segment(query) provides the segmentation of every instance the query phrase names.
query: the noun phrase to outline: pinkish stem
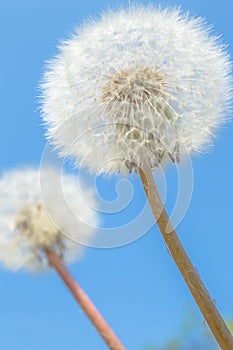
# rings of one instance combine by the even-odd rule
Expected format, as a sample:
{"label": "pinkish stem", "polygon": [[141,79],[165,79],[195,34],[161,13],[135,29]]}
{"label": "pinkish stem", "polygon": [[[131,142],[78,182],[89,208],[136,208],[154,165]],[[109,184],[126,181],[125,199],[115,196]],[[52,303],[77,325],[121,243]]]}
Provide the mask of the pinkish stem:
{"label": "pinkish stem", "polygon": [[51,265],[57,272],[72,294],[78,303],[97,330],[107,345],[111,350],[125,350],[125,348],[119,340],[103,318],[99,312],[93,304],[85,293],[74,279],[65,266],[62,260],[55,252],[50,250],[46,250],[46,254],[49,261]]}

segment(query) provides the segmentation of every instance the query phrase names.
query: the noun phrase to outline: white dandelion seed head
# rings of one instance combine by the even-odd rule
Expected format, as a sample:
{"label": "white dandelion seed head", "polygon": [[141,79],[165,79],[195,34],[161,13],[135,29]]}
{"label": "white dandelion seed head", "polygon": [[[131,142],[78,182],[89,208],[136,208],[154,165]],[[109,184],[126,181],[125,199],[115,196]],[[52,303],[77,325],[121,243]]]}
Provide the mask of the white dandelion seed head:
{"label": "white dandelion seed head", "polygon": [[154,168],[169,161],[179,162],[184,154],[193,154],[203,151],[211,143],[216,130],[225,120],[229,112],[231,93],[231,70],[229,58],[218,38],[211,35],[203,20],[199,18],[192,18],[187,14],[182,14],[176,9],[157,9],[152,7],[131,6],[117,12],[107,12],[100,20],[90,22],[77,30],[71,38],[60,45],[58,56],[50,61],[42,85],[42,114],[48,130],[48,137],[61,151],[62,155],[74,157],[78,166],[82,164],[95,173],[125,172],[135,170],[145,162]]}
{"label": "white dandelion seed head", "polygon": [[[57,170],[51,168],[43,169],[43,177],[48,179],[46,188],[47,194],[45,204],[41,196],[40,177],[40,172],[35,169],[29,168],[9,171],[4,173],[0,180],[0,262],[8,268],[14,270],[25,268],[32,271],[37,271],[45,269],[49,266],[44,253],[44,249],[51,249],[67,262],[70,262],[77,258],[81,255],[81,247],[65,236],[66,231],[76,230],[90,238],[94,232],[94,226],[97,222],[97,218],[94,211],[86,204],[77,191],[76,182],[74,175],[67,174],[63,175],[63,182],[62,189],[70,206],[77,217],[75,222],[72,216],[68,216],[66,207],[62,201],[57,201],[56,189],[53,185],[54,178],[58,175]],[[86,197],[89,203],[94,204],[94,196],[91,190],[87,190]],[[84,222],[92,222],[93,226],[89,226],[84,224]]]}

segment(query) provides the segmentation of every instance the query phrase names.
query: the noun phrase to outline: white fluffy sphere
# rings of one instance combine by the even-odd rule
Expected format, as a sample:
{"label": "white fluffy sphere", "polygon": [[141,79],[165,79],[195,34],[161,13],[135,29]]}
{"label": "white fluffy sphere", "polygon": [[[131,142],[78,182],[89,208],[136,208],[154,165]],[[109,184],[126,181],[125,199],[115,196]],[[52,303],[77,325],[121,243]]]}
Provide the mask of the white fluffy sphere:
{"label": "white fluffy sphere", "polygon": [[227,117],[231,95],[230,65],[228,56],[216,37],[212,36],[201,18],[192,18],[176,9],[157,9],[153,7],[132,6],[117,12],[109,12],[103,15],[100,20],[89,22],[77,30],[71,38],[61,43],[58,55],[50,61],[42,85],[42,114],[48,130],[48,137],[61,151],[62,155],[70,156],[75,159],[77,166],[84,165],[95,173],[106,173],[136,171],[145,162],[154,168],[169,161],[176,162],[182,160],[182,156],[203,151],[212,141],[212,137],[216,129]]}
{"label": "white fluffy sphere", "polygon": [[[95,212],[84,201],[77,191],[75,177],[69,174],[63,175],[63,183],[62,187],[63,193],[74,214],[76,215],[76,221],[68,212],[64,201],[58,201],[57,191],[60,189],[54,187],[54,180],[59,174],[53,168],[43,169],[43,177],[47,182],[46,187],[47,195],[45,204],[41,196],[40,173],[38,170],[32,168],[18,169],[6,172],[0,177],[0,263],[13,270],[17,270],[23,268],[34,271],[42,270],[48,267],[48,262],[44,253],[44,249],[51,249],[67,262],[69,262],[80,256],[81,250],[80,246],[64,236],[67,232],[76,231],[90,239],[94,232],[93,228],[97,222],[97,218]],[[85,194],[89,204],[94,205],[94,194],[88,189]],[[87,223],[93,223],[93,226],[84,224]],[[86,188],[83,183],[82,189]]]}

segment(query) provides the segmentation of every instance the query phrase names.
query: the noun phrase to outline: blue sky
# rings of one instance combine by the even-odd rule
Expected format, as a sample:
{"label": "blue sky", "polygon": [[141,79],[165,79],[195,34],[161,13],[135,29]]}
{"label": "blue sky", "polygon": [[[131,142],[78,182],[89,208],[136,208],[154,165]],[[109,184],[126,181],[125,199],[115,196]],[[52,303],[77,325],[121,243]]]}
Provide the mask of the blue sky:
{"label": "blue sky", "polygon": [[[1,48],[0,62],[1,118],[0,141],[1,145],[0,172],[24,164],[38,165],[46,143],[38,109],[38,84],[43,70],[44,62],[55,55],[58,41],[67,37],[74,27],[90,16],[94,16],[108,8],[116,8],[120,5],[127,5],[128,1],[110,1],[32,0],[9,0],[2,2],[0,12],[0,26]],[[204,326],[204,322],[165,247],[157,227],[153,227],[149,232],[135,242],[119,248],[105,249],[86,248],[84,258],[70,267],[74,275],[98,307],[129,350],[141,350],[148,344],[157,344],[161,343],[176,333],[187,309],[191,309],[198,322]],[[220,132],[211,152],[193,159],[194,185],[191,203],[184,219],[177,229],[181,239],[224,317],[233,317],[233,281],[232,277],[233,257],[233,225],[232,221],[233,205],[233,155],[233,123],[228,123]],[[31,276],[25,272],[13,273],[0,270],[0,350],[42,350],[106,349],[104,344],[54,272]],[[233,5],[230,0],[216,1],[184,1],[160,1],[161,4],[178,5],[194,14],[205,17],[208,22],[214,25],[216,35],[222,33],[225,41],[229,44],[228,50],[232,55],[233,45],[232,17]],[[107,199],[108,194],[114,200],[116,180],[99,178],[98,182],[102,196]],[[131,210],[136,210],[146,201],[137,177],[131,178],[137,192],[136,201]],[[170,170],[167,175],[169,193],[172,199],[176,189],[174,185],[174,171]],[[117,223],[117,218],[112,216],[111,221]]]}

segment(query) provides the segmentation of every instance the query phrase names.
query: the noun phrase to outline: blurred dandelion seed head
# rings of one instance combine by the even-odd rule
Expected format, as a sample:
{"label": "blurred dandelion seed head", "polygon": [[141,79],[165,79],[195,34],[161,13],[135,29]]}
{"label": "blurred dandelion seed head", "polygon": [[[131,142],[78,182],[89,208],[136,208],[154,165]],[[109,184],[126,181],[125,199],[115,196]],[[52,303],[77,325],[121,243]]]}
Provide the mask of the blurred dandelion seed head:
{"label": "blurred dandelion seed head", "polygon": [[[60,190],[55,186],[59,185],[58,181],[60,174],[57,170],[51,168],[43,169],[43,175],[46,186],[47,195],[45,204],[41,196],[40,179],[40,174],[39,170],[27,168],[28,169],[18,169],[7,172],[3,174],[0,181],[0,262],[8,268],[14,270],[25,268],[32,271],[38,271],[48,268],[48,262],[45,255],[45,250],[50,249],[54,251],[63,259],[67,262],[72,261],[81,256],[81,247],[66,237],[67,231],[79,231],[88,238],[92,237],[94,230],[94,226],[97,222],[97,218],[95,213],[82,199],[76,187],[76,180],[74,176],[69,174],[63,175],[63,195],[68,197],[60,201],[56,193]],[[87,190],[87,196],[90,205],[94,203],[94,197],[91,190]],[[70,201],[74,216],[68,215],[70,210],[66,205],[66,199]],[[85,220],[88,222],[93,222],[93,227],[85,224]]]}

